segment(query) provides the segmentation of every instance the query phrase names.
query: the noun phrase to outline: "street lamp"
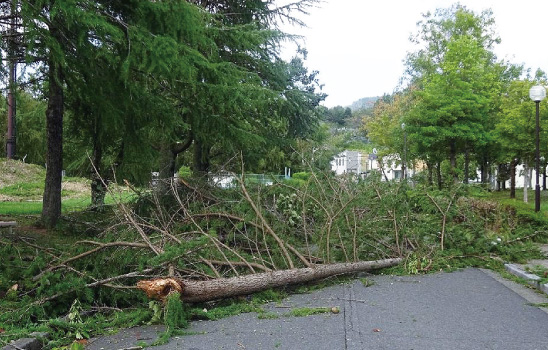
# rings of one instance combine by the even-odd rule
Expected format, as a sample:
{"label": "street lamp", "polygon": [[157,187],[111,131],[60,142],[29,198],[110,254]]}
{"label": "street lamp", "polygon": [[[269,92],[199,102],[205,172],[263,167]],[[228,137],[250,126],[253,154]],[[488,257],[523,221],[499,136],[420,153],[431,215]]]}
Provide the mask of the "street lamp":
{"label": "street lamp", "polygon": [[540,103],[546,96],[546,89],[542,86],[538,85],[532,87],[529,92],[530,97],[536,104],[536,127],[535,132],[536,150],[535,161],[536,161],[535,168],[536,176],[535,199],[535,212],[540,212],[540,186],[539,182],[540,160],[540,130],[539,113]]}
{"label": "street lamp", "polygon": [[541,164],[543,171],[542,169],[543,179],[543,183],[542,190],[546,191],[546,160],[543,155],[542,157],[540,157]]}
{"label": "street lamp", "polygon": [[405,180],[407,176],[406,175],[406,149],[407,137],[405,129],[405,123],[402,123],[401,126],[402,129],[404,134],[404,146],[403,153],[402,172],[402,179]]}

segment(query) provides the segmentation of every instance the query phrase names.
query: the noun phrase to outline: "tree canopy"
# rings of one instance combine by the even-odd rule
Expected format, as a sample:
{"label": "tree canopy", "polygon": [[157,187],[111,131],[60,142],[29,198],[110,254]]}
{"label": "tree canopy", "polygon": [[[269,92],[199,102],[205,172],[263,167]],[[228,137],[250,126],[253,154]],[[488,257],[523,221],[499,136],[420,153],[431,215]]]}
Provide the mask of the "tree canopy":
{"label": "tree canopy", "polygon": [[[315,71],[309,72],[304,63],[307,51],[303,50],[290,61],[284,61],[279,56],[281,42],[291,37],[277,29],[279,22],[303,23],[293,15],[313,5],[316,0],[301,0],[278,8],[273,1],[162,1],[132,0],[127,2],[46,0],[37,2],[22,0],[17,2],[16,10],[22,35],[18,45],[23,52],[26,64],[33,64],[37,73],[33,78],[39,94],[46,102],[47,168],[43,223],[52,228],[60,214],[61,170],[68,166],[70,170],[94,175],[92,186],[100,201],[102,188],[98,176],[113,179],[112,168],[123,178],[142,183],[148,181],[151,171],[159,171],[165,177],[173,176],[177,165],[183,162],[198,172],[208,172],[216,159],[220,163],[240,152],[253,167],[272,149],[279,148],[280,144],[315,134],[319,117],[315,110],[324,97]],[[8,18],[10,8],[2,8]],[[4,53],[10,49],[4,40]]]}
{"label": "tree canopy", "polygon": [[[463,156],[466,169],[473,158],[486,170],[488,162],[497,161],[496,146],[498,135],[494,128],[505,112],[502,102],[510,84],[522,74],[522,68],[497,59],[493,48],[500,42],[491,10],[486,10],[478,14],[457,3],[449,8],[425,14],[423,20],[418,23],[418,33],[410,39],[418,48],[406,56],[406,75],[403,80],[407,85],[393,95],[377,102],[373,116],[364,120],[366,129],[372,140],[388,152],[399,154],[402,149],[402,131],[399,126],[404,122],[410,150],[415,158],[425,161],[431,169],[435,164],[439,169],[441,162],[448,161],[449,176],[454,181],[459,181],[459,175],[456,170],[458,159]],[[471,175],[466,174],[464,181]]]}

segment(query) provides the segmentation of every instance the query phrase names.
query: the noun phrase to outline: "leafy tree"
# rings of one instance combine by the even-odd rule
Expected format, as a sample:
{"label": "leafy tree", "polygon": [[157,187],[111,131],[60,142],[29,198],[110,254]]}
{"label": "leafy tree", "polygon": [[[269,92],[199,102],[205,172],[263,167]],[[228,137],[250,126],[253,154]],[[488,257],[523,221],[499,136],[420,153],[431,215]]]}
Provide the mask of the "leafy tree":
{"label": "leafy tree", "polygon": [[415,42],[422,44],[426,47],[408,55],[407,62],[409,78],[418,88],[416,92],[416,103],[404,120],[408,126],[410,142],[417,145],[423,159],[439,159],[440,155],[450,161],[450,171],[455,181],[458,180],[455,169],[457,162],[457,156],[485,146],[489,140],[489,117],[494,108],[494,96],[501,93],[500,75],[493,49],[494,45],[500,41],[494,33],[494,22],[491,11],[485,11],[478,15],[460,5],[456,5],[449,9],[438,10],[434,16],[427,14],[424,21],[420,23],[420,30]]}
{"label": "leafy tree", "polygon": [[326,121],[336,124],[339,126],[343,126],[352,116],[352,112],[350,108],[350,107],[345,108],[341,106],[337,106],[332,108],[331,108],[326,111]]}
{"label": "leafy tree", "polygon": [[[496,125],[495,134],[499,146],[500,162],[511,163],[511,197],[515,197],[515,167],[519,161],[525,164],[527,169],[534,163],[535,157],[535,104],[529,99],[529,90],[536,82],[529,80],[517,80],[512,82],[502,100],[502,112]],[[544,125],[548,125],[547,121],[548,115],[545,108],[541,108],[541,120]],[[546,154],[546,147],[545,143],[541,143],[542,154]],[[542,132],[546,137],[546,131]]]}
{"label": "leafy tree", "polygon": [[[413,98],[412,89],[407,90],[390,95],[386,95],[375,103],[372,115],[366,116],[363,120],[363,127],[368,136],[376,146],[380,155],[395,154],[402,154],[404,146],[403,142],[404,140],[403,135],[404,131],[401,124],[411,107]],[[409,159],[412,159],[411,154],[408,150]]]}

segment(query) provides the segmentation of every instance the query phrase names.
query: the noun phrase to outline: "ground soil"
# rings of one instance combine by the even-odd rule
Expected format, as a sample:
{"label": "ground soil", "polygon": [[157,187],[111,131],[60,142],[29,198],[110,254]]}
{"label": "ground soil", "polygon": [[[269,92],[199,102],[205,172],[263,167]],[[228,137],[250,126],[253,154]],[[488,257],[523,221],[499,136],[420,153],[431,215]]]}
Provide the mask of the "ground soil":
{"label": "ground soil", "polygon": [[[22,183],[40,182],[44,181],[46,171],[44,167],[38,165],[25,163],[18,160],[0,159],[0,189],[6,186],[10,186]],[[67,191],[67,195],[63,195],[63,199],[87,196],[90,190],[89,182],[83,179],[79,180],[72,178],[69,180],[63,181],[62,185],[62,189]],[[15,196],[0,194],[0,201],[40,201],[42,200],[41,196],[27,197],[23,198]]]}

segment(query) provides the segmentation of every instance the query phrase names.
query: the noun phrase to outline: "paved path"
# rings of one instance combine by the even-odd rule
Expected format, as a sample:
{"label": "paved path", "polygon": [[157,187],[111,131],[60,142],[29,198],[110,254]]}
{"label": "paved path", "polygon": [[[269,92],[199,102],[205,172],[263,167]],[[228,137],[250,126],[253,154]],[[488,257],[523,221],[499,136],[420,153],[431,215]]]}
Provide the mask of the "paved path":
{"label": "paved path", "polygon": [[[258,319],[255,313],[244,314],[217,321],[192,322],[189,331],[192,335],[175,337],[167,344],[152,348],[158,350],[269,349],[310,350],[417,349],[423,350],[434,349],[511,349],[528,350],[539,349],[548,350],[548,312],[530,303],[548,303],[547,297],[508,281],[499,282],[500,278],[491,272],[477,269],[467,269],[462,271],[421,276],[396,277],[392,276],[373,276],[367,279],[375,281],[373,286],[366,287],[357,279],[354,283],[329,287],[311,294],[295,295],[288,298],[280,304],[272,304],[265,306],[269,311],[279,314],[279,319]],[[128,348],[136,345],[139,340],[151,342],[162,327],[140,327],[121,332],[117,335],[90,341],[87,350],[112,350]],[[340,314],[322,314],[305,317],[283,317],[294,307],[334,307],[340,307]]]}

